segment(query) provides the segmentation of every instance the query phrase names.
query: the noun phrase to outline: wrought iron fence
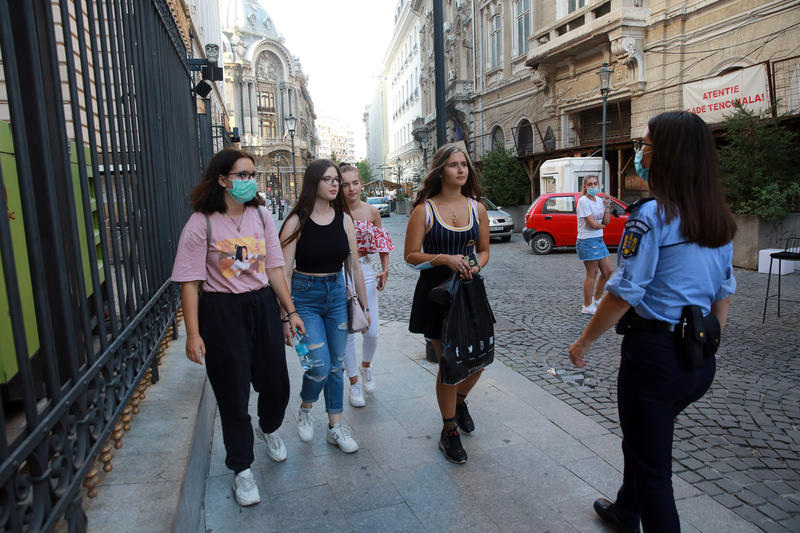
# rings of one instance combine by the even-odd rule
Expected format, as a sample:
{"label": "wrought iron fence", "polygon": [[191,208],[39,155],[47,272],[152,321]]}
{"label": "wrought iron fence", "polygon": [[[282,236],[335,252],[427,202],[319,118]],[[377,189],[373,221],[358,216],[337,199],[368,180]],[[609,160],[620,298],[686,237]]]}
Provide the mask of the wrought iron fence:
{"label": "wrought iron fence", "polygon": [[141,379],[146,373],[179,305],[179,291],[168,279],[180,229],[189,214],[187,193],[201,172],[196,117],[190,93],[190,76],[185,64],[186,51],[165,0],[0,0],[0,49],[7,100],[7,120],[0,123],[0,208],[9,214],[0,218],[0,393],[0,531],[50,531],[62,518],[69,531],[86,530],[80,484]]}

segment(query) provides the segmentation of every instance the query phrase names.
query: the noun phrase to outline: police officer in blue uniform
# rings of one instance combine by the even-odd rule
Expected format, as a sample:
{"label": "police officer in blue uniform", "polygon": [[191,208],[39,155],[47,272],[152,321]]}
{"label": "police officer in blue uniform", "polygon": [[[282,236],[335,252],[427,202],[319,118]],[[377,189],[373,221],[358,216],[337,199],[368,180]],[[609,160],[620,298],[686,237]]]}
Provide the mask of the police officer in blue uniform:
{"label": "police officer in blue uniform", "polygon": [[737,287],[732,268],[732,238],[737,228],[724,197],[713,138],[706,124],[696,115],[685,112],[667,112],[650,119],[644,139],[636,142],[635,166],[638,174],[648,182],[653,197],[636,203],[629,208],[630,215],[618,251],[618,269],[606,285],[607,292],[586,329],[569,348],[571,362],[579,367],[585,366],[584,356],[592,342],[616,323],[618,333],[623,334],[618,382],[618,409],[623,438],[624,480],[614,503],[600,498],[593,505],[599,516],[622,532],[638,532],[640,519],[645,532],[680,532],[680,525],[671,485],[671,457],[674,417],[708,390],[714,378],[716,363],[714,356],[727,316],[730,297]]}

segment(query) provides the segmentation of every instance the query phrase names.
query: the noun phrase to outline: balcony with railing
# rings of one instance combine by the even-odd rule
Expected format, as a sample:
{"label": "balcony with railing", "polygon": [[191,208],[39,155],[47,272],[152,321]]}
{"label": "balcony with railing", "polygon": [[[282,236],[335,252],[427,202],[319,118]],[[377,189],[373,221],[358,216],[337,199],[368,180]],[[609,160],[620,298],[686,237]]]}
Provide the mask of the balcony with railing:
{"label": "balcony with railing", "polygon": [[646,26],[649,9],[629,4],[627,0],[593,0],[583,7],[572,12],[533,34],[529,39],[530,49],[526,63],[529,66],[555,64],[582,52],[596,50],[598,46],[609,41],[609,34],[613,32],[623,34],[634,32],[643,32]]}

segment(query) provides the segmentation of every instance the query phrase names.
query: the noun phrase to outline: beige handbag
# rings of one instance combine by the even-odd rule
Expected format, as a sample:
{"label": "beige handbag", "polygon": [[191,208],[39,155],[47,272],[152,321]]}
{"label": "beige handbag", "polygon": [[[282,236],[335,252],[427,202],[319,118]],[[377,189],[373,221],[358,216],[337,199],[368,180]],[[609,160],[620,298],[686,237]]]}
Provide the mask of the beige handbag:
{"label": "beige handbag", "polygon": [[354,279],[350,265],[350,255],[345,260],[345,276],[348,314],[348,329],[349,333],[357,333],[362,331],[370,325],[366,314],[359,301],[354,285]]}

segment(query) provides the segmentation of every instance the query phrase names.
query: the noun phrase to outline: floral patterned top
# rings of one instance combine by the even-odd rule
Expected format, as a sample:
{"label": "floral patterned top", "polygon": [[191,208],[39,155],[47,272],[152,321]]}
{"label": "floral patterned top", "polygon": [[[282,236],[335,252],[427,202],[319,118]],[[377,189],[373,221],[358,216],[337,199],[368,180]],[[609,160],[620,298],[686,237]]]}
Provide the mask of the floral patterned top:
{"label": "floral patterned top", "polygon": [[367,220],[355,220],[354,222],[359,252],[372,253],[386,253],[391,252],[394,248],[393,244],[388,234],[383,228],[373,225],[371,221]]}

